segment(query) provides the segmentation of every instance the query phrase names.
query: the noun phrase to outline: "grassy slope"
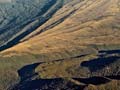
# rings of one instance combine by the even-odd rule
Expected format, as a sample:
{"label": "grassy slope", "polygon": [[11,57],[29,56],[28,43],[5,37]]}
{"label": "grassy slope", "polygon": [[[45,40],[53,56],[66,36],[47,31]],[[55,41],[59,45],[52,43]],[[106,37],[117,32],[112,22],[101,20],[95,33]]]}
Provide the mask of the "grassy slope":
{"label": "grassy slope", "polygon": [[[111,1],[105,0],[84,0],[83,2],[79,3],[78,4],[79,0],[76,0],[66,5],[57,12],[56,13],[52,18],[43,25],[41,26],[34,32],[22,40],[30,39],[0,53],[0,73],[1,71],[0,80],[0,87],[3,88],[9,87],[10,83],[13,84],[19,81],[18,79],[19,77],[17,72],[19,69],[20,71],[23,66],[30,65],[37,62],[43,62],[45,63],[41,64],[32,71],[34,71],[32,75],[36,72],[38,73],[37,77],[46,79],[47,78],[73,77],[79,78],[84,77],[88,77],[92,75],[89,72],[89,69],[84,67],[80,67],[80,64],[85,61],[94,60],[92,59],[100,58],[97,50],[101,50],[120,49],[120,41],[119,43],[120,35],[119,37],[120,32],[119,21],[120,9],[118,5],[118,0],[109,0]],[[119,53],[115,54],[114,53],[109,55],[103,56],[105,57],[109,57],[113,56],[117,57],[120,56]],[[110,64],[111,69],[112,67],[118,63],[119,63],[119,57],[117,62]],[[93,75],[93,77],[97,73],[96,71]],[[114,73],[114,69],[110,71]],[[104,71],[104,67],[101,71],[99,72]],[[98,90],[104,90],[104,88],[100,89]],[[42,34],[39,34],[41,31],[42,30]],[[115,86],[119,88],[119,85]],[[34,77],[30,77],[33,78],[34,80]],[[58,23],[58,25],[55,24]],[[108,74],[111,75],[111,73]]]}

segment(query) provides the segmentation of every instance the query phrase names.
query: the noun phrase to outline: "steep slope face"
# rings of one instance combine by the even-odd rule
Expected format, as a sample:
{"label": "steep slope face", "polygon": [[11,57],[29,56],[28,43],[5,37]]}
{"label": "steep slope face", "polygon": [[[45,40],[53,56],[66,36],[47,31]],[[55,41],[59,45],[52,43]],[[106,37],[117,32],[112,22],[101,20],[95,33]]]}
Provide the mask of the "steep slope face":
{"label": "steep slope face", "polygon": [[[50,7],[42,16],[42,20],[44,16],[48,18],[50,13],[55,10],[54,14],[45,22],[39,25],[40,26],[36,29],[33,28],[31,33],[28,35],[24,35],[26,36],[19,39],[20,43],[10,48],[0,52],[0,64],[4,66],[0,67],[1,76],[0,74],[0,87],[4,88],[8,88],[16,85],[13,90],[26,90],[43,89],[54,90],[58,89],[63,90],[88,90],[92,88],[94,90],[102,90],[102,89],[106,90],[111,84],[115,84],[115,87],[111,87],[111,89],[116,90],[120,88],[119,84],[120,70],[120,29],[120,0],[67,0],[63,2],[59,0],[57,0],[55,4]],[[29,23],[28,26],[23,29],[21,29],[19,33],[17,33],[18,37],[21,30],[26,31],[29,27]],[[30,22],[30,26],[33,25],[34,21],[32,21],[32,25]],[[58,5],[62,2],[62,7]],[[34,15],[30,15],[32,19]],[[10,39],[10,41],[14,41],[14,39]],[[36,18],[35,20],[35,27],[36,25]],[[55,9],[59,6],[59,9]]]}
{"label": "steep slope face", "polygon": [[55,13],[51,19],[50,19],[45,23],[39,27],[39,28],[22,40],[20,41],[23,41],[29,39],[30,37],[34,37],[33,38],[25,42],[18,45],[19,46],[14,47],[11,49],[9,50],[14,50],[20,52],[29,52],[32,50],[34,50],[30,53],[34,53],[39,54],[40,52],[48,53],[46,52],[52,53],[51,49],[60,50],[61,48],[65,48],[69,51],[71,50],[67,49],[68,48],[72,48],[72,46],[74,50],[74,46],[82,48],[90,47],[94,47],[98,49],[102,49],[102,45],[104,50],[105,45],[106,46],[113,46],[113,47],[118,45],[119,47],[120,41],[119,43],[120,35],[119,37],[120,30],[119,32],[120,27],[119,26],[120,22],[119,18],[120,14],[119,5],[119,0],[113,1],[114,0],[107,1],[109,0],[104,0],[98,1],[100,0],[94,1],[95,0],[88,1],[90,0],[85,0],[81,2],[80,0],[76,0],[69,3]]}
{"label": "steep slope face", "polygon": [[[58,0],[60,1],[54,0],[33,0],[35,1],[27,0],[14,0],[10,2],[8,2],[0,3],[0,17],[0,44],[1,48],[0,49],[2,50],[11,46],[17,43],[22,38],[33,31],[34,30],[39,26],[41,25],[51,18],[54,13],[60,8],[61,8],[64,3],[63,0]],[[6,48],[5,46],[6,44]]]}

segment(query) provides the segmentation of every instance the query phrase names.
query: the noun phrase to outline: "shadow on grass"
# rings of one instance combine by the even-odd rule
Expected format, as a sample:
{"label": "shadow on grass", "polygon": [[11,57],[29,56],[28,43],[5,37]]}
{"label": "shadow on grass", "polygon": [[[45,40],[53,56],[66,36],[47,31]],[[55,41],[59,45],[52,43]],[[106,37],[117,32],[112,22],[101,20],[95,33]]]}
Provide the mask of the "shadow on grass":
{"label": "shadow on grass", "polygon": [[19,70],[18,69],[18,74],[21,80],[21,82],[27,81],[32,79],[34,77],[38,75],[39,74],[35,72],[35,68],[41,64],[43,63],[33,63],[35,64],[27,65],[23,67]]}
{"label": "shadow on grass", "polygon": [[82,90],[88,85],[77,85],[71,82],[68,82],[61,78],[54,78],[52,79],[42,79],[34,80],[22,83],[23,84],[19,84],[17,87],[13,87],[15,88],[11,90]]}
{"label": "shadow on grass", "polygon": [[103,76],[105,77],[95,76],[87,78],[74,78],[74,80],[76,80],[85,84],[88,84],[99,85],[108,83],[112,80],[120,80],[120,75],[116,75],[112,76]]}
{"label": "shadow on grass", "polygon": [[90,71],[93,72],[97,72],[95,71],[100,70],[104,68],[117,61],[120,60],[120,57],[118,56],[112,56],[108,57],[104,57],[95,59],[89,61],[85,61],[81,63],[81,66],[89,68]]}
{"label": "shadow on grass", "polygon": [[34,63],[36,64],[27,65],[22,68],[19,71],[18,69],[18,73],[21,79],[21,81],[11,89],[9,90],[84,90],[85,87],[89,84],[97,85],[104,84],[105,84],[111,81],[111,79],[114,79],[119,80],[120,78],[120,76],[111,76],[101,77],[93,76],[95,77],[81,78],[73,78],[73,79],[82,83],[84,83],[84,85],[78,85],[73,82],[66,80],[62,78],[56,78],[46,79],[36,78],[38,75],[39,74],[35,72],[35,68],[41,64],[43,63]]}
{"label": "shadow on grass", "polygon": [[[85,87],[90,84],[97,85],[105,84],[109,82],[114,79],[115,80],[120,80],[120,75],[112,76],[108,76],[102,77],[96,76],[85,78],[72,78],[75,80],[81,83],[84,83],[84,85],[78,85],[74,83],[59,77],[57,78],[45,79],[47,78],[43,79],[39,78],[38,80],[38,76],[39,76],[37,72],[35,72],[35,70],[40,64],[45,63],[43,62],[41,63],[36,63],[29,65],[24,66],[24,67],[19,70],[18,71],[19,76],[21,79],[21,80],[16,86],[11,89],[12,90],[84,90]],[[98,70],[102,69],[119,60],[120,60],[120,57],[118,56],[110,56],[108,57],[99,57],[99,58],[88,61],[85,61],[81,63],[81,66],[89,68],[90,71],[93,72],[94,72]],[[113,51],[102,51],[98,52],[101,53],[110,54],[119,53],[119,50],[115,50]],[[63,59],[59,59],[61,60],[60,61],[65,60]],[[55,60],[55,61],[59,61],[59,60]]]}
{"label": "shadow on grass", "polygon": [[85,78],[74,78],[74,79],[79,81],[80,82],[87,84],[99,85],[104,84],[105,84],[111,81],[111,80],[105,77],[101,77],[93,76],[95,77]]}
{"label": "shadow on grass", "polygon": [[[83,61],[80,66],[87,67],[90,71],[91,72],[97,72],[95,71],[103,69],[120,60],[120,56],[118,56],[115,54],[120,54],[120,50],[110,50],[108,51],[99,51],[99,57],[97,59],[93,59],[88,61]],[[104,84],[112,80],[120,80],[120,73],[118,70],[119,74],[118,72],[117,75],[105,76],[103,77],[95,76],[88,78],[77,78],[77,80],[86,84],[94,84],[95,85]],[[119,68],[119,66],[115,66],[115,67]],[[110,55],[113,54],[114,54],[114,55]],[[110,56],[107,56],[108,55]]]}
{"label": "shadow on grass", "polygon": [[110,51],[106,50],[101,50],[103,51],[99,51],[99,53],[112,54],[114,54],[119,53],[120,55],[120,50],[108,50]]}
{"label": "shadow on grass", "polygon": [[[120,80],[120,75],[116,75],[112,76],[105,76],[108,78],[116,80]],[[120,73],[119,72],[119,74],[120,74]]]}
{"label": "shadow on grass", "polygon": [[35,72],[35,68],[41,64],[43,63],[34,63],[36,64],[27,65],[23,67],[19,70],[18,69],[18,74],[21,80],[19,80],[21,81],[9,90],[75,90],[73,89],[78,90],[84,90],[82,89],[86,87],[82,85],[77,85],[68,81],[66,81],[66,80],[62,78],[58,78],[44,79],[39,78],[39,79],[37,78],[38,74],[38,73]]}

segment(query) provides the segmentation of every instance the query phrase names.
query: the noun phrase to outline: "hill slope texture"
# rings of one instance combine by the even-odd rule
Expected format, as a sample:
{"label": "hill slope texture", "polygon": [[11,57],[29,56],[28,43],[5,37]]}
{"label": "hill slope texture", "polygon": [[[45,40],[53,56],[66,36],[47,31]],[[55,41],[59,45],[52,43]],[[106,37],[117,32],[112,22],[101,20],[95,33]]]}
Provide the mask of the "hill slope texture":
{"label": "hill slope texture", "polygon": [[0,74],[0,90],[120,90],[120,0],[33,0],[14,0],[2,2],[2,0],[0,2]]}

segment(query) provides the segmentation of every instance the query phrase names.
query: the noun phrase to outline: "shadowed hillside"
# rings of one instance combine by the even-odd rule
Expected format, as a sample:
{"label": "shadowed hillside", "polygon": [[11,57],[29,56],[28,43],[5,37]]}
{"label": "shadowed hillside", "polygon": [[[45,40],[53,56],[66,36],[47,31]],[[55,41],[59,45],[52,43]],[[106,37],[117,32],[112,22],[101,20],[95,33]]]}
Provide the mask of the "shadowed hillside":
{"label": "shadowed hillside", "polygon": [[0,3],[0,74],[0,90],[62,90],[120,90],[120,0],[13,0],[9,2]]}
{"label": "shadowed hillside", "polygon": [[[43,1],[39,2],[36,1],[32,2],[24,1],[19,2],[15,1],[10,3],[11,4],[5,5],[7,6],[11,5],[10,6],[10,7],[6,7],[3,5],[3,7],[1,6],[2,11],[0,12],[4,11],[6,15],[7,12],[8,14],[8,16],[5,17],[7,22],[8,23],[4,23],[5,20],[4,19],[1,23],[1,27],[3,23],[3,27],[1,29],[0,33],[1,42],[4,42],[2,43],[1,44],[0,51],[1,51],[8,48],[13,46],[19,42],[22,38],[29,34],[33,31],[39,26],[43,24],[52,17],[52,16],[58,9],[62,7],[63,3],[63,1],[62,0],[58,1],[54,0],[50,1],[47,1],[47,4],[45,0],[44,1],[44,3]],[[8,17],[9,15],[10,10],[12,12],[16,14],[15,15]],[[32,6],[31,4],[34,4],[34,2],[36,6]],[[21,8],[19,6],[18,8],[19,4],[22,5]],[[25,2],[30,3],[26,5]],[[26,6],[28,6],[28,9],[26,9]],[[11,7],[12,8],[11,10],[8,9]],[[4,9],[4,8],[7,10],[6,12]],[[20,9],[20,11],[18,12],[17,11]],[[32,8],[33,7],[37,7],[36,8]],[[2,15],[4,16],[4,12]],[[31,9],[32,9],[34,10],[32,11]],[[22,15],[23,17],[20,16]],[[22,12],[21,10],[22,8]],[[36,10],[38,11],[35,11]],[[18,16],[17,14],[18,13]],[[27,14],[29,15],[26,15]],[[12,20],[9,20],[10,19]]]}

